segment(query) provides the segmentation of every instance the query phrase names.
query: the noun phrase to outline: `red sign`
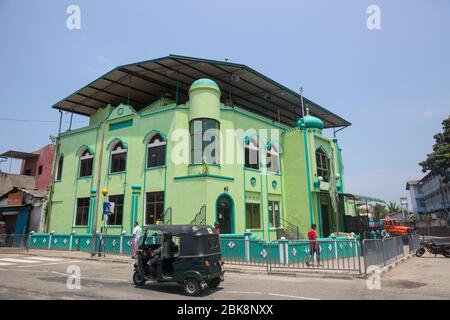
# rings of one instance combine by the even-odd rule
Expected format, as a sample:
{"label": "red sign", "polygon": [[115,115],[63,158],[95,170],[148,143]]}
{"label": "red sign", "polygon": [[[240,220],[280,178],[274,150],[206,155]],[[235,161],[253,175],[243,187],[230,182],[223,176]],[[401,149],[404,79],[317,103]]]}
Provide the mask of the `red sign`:
{"label": "red sign", "polygon": [[20,191],[19,191],[15,193],[10,193],[8,194],[8,198],[7,205],[10,206],[18,206],[22,205],[23,197],[23,193]]}

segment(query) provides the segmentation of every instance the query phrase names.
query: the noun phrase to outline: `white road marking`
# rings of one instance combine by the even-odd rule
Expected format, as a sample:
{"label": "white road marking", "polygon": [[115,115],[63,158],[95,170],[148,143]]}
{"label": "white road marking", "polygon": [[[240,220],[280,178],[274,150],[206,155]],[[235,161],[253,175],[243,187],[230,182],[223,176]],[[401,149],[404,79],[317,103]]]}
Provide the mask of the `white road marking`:
{"label": "white road marking", "polygon": [[0,262],[0,266],[5,266],[14,265],[14,263],[5,263],[7,262],[3,263],[5,262]]}
{"label": "white road marking", "polygon": [[317,298],[305,297],[299,296],[287,295],[281,294],[269,293],[269,295],[273,296],[277,296],[291,298],[301,299],[308,300],[321,300]]}
{"label": "white road marking", "polygon": [[39,261],[28,260],[24,259],[5,258],[1,258],[3,259],[0,259],[0,263],[2,261],[10,262],[25,263],[38,263]]}
{"label": "white road marking", "polygon": [[[74,263],[81,262],[81,260],[66,260],[66,261],[50,263],[45,264],[33,265],[34,266],[29,265],[19,266],[16,268],[26,268],[40,266],[38,267],[44,266],[55,265],[59,264],[63,264]],[[37,261],[32,261],[35,262],[39,262]]]}
{"label": "white road marking", "polygon": [[31,259],[36,260],[52,262],[52,261],[54,262],[58,261],[62,261],[63,259],[56,258],[40,257],[27,257],[27,259]]}
{"label": "white road marking", "polygon": [[262,292],[253,292],[237,291],[231,291],[227,290],[226,292],[228,293],[243,294],[262,294]]}

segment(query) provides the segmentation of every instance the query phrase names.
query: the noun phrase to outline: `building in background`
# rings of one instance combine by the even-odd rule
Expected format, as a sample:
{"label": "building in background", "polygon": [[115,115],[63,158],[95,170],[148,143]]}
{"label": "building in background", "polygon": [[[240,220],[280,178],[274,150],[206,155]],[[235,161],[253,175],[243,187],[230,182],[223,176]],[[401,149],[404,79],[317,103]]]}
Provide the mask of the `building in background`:
{"label": "building in background", "polygon": [[417,180],[408,181],[405,189],[410,191],[410,197],[412,205],[412,210],[414,214],[418,216],[419,219],[423,219],[423,216],[428,215],[431,219],[447,218],[450,207],[450,183],[443,183],[441,175],[434,175],[430,172],[421,179]]}
{"label": "building in background", "polygon": [[43,231],[45,215],[45,211],[48,192],[40,190],[33,189],[17,188],[15,187],[7,192],[0,195],[0,224],[3,224],[3,231],[7,234],[15,234],[20,235],[27,234],[31,231],[39,232]]}
{"label": "building in background", "polygon": [[19,174],[0,172],[0,233],[15,234],[23,234],[33,231],[38,232],[43,231],[46,206],[46,202],[48,198],[48,191],[51,185],[51,178],[54,153],[54,145],[50,144],[32,153],[17,151],[7,151],[0,155],[4,159],[18,159],[22,160],[21,166]]}
{"label": "building in background", "polygon": [[54,144],[49,144],[36,151],[30,153],[28,152],[17,151],[11,150],[0,154],[0,158],[12,160],[13,159],[18,159],[22,160],[20,171],[16,174],[0,172],[0,195],[10,190],[14,187],[21,187],[29,189],[44,190],[49,190],[51,183],[51,178],[54,153]]}
{"label": "building in background", "polygon": [[[159,221],[176,224],[193,223],[212,225],[215,221],[219,221],[221,234],[242,233],[249,229],[254,236],[270,240],[278,239],[282,236],[290,238],[305,237],[312,223],[317,224],[320,236],[327,236],[336,231],[343,231],[343,213],[339,194],[344,193],[344,176],[341,152],[337,138],[328,138],[322,133],[326,129],[346,128],[350,123],[306,98],[302,112],[300,95],[246,66],[233,63],[169,55],[171,56],[116,68],[53,106],[57,109],[91,117],[89,126],[61,133],[58,139],[53,186],[51,196],[51,210],[48,230],[64,233],[90,234],[100,229],[102,222],[102,203],[106,200],[115,204],[113,214],[107,218],[108,234],[131,233],[134,221],[139,221],[141,225],[153,224]],[[236,153],[232,162],[227,161],[227,144],[234,144]],[[219,129],[220,136],[206,137],[207,129]],[[183,137],[188,139],[186,149],[175,142]],[[230,131],[244,133],[229,139],[225,134]],[[213,152],[207,156],[204,145],[213,145]],[[186,161],[181,163],[174,159],[184,152]],[[105,198],[99,190],[108,189],[108,194]]]}

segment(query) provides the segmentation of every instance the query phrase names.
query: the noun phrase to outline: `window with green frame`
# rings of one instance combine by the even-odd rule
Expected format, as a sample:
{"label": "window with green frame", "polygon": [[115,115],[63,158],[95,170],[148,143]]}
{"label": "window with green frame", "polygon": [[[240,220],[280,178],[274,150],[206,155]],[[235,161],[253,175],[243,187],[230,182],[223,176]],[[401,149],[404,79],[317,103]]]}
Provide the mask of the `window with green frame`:
{"label": "window with green frame", "polygon": [[123,223],[123,214],[124,200],[124,196],[125,195],[122,194],[118,195],[109,195],[108,198],[108,202],[110,202],[114,203],[114,211],[112,215],[108,216],[108,220],[107,221],[108,225],[115,226],[121,226]]}
{"label": "window with green frame", "polygon": [[320,148],[316,150],[316,156],[317,176],[323,177],[323,181],[328,182],[329,180],[329,160],[322,148]]}
{"label": "window with green frame", "polygon": [[190,164],[202,164],[202,159],[205,158],[208,164],[219,164],[219,122],[213,119],[195,119],[190,122]]}
{"label": "window with green frame", "polygon": [[258,203],[246,203],[246,229],[260,229],[261,227],[261,221],[260,204]]}
{"label": "window with green frame", "polygon": [[280,226],[280,206],[279,201],[274,201],[270,200],[268,203],[269,223],[271,228],[279,228]]}

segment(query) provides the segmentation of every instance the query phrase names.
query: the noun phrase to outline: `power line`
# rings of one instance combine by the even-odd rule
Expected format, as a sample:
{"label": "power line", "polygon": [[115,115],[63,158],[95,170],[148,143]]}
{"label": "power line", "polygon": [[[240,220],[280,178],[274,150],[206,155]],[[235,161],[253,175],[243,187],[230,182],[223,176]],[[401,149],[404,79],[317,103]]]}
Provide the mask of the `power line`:
{"label": "power line", "polygon": [[[0,121],[20,122],[25,122],[44,123],[57,123],[60,121],[54,120],[41,120],[23,119],[4,118],[0,118]],[[73,123],[77,122],[78,123],[82,123],[86,121],[72,121]],[[61,121],[65,123],[71,122],[69,121]]]}

